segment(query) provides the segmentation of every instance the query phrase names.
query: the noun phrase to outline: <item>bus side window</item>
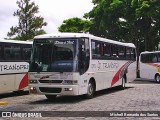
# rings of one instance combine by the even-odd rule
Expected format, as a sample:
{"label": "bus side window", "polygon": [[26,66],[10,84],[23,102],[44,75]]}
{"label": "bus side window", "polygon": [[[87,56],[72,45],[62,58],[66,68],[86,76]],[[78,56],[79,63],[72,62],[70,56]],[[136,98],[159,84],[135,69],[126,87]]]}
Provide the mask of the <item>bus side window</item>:
{"label": "bus side window", "polygon": [[160,53],[157,54],[158,60],[159,63],[160,61]]}
{"label": "bus side window", "polygon": [[130,51],[131,49],[131,59],[134,60],[136,59],[136,55],[134,54],[136,54],[135,49],[131,48]]}
{"label": "bus side window", "polygon": [[157,62],[158,61],[157,54],[151,54],[152,60],[152,62]]}
{"label": "bus side window", "polygon": [[11,54],[11,46],[9,45],[5,45],[4,48],[4,56],[5,60],[11,60],[12,56],[11,58],[12,55]]}
{"label": "bus side window", "polygon": [[3,55],[2,52],[3,54],[2,49],[2,45],[0,45],[0,60],[4,59],[3,58]]}
{"label": "bus side window", "polygon": [[145,54],[141,54],[141,58],[140,56],[141,59],[140,59],[142,63],[146,63],[146,55]]}
{"label": "bus side window", "polygon": [[107,58],[111,56],[111,45],[108,43],[104,43],[104,57],[108,57]]}
{"label": "bus side window", "polygon": [[95,59],[101,59],[101,55],[102,53],[101,52],[102,48],[101,47],[101,43],[97,41],[92,41],[92,58]]}
{"label": "bus side window", "polygon": [[18,60],[22,60],[21,52],[21,48],[20,45],[13,45],[11,50],[13,51],[11,52],[13,56],[12,55],[13,58],[11,59]]}
{"label": "bus side window", "polygon": [[111,57],[116,59],[120,57],[118,57],[117,45],[112,44],[111,47]]}
{"label": "bus side window", "polygon": [[150,60],[150,56],[151,55],[147,54],[142,55],[146,57],[144,57],[144,62],[147,63],[152,62]]}
{"label": "bus side window", "polygon": [[129,52],[131,52],[130,48],[126,47],[126,58],[129,59],[131,58],[131,53]]}
{"label": "bus side window", "polygon": [[22,53],[23,55],[23,59],[26,60],[30,60],[31,54],[31,45],[26,45],[24,46],[23,47]]}
{"label": "bus side window", "polygon": [[118,51],[120,60],[121,59],[125,59],[125,47],[123,46],[118,46]]}

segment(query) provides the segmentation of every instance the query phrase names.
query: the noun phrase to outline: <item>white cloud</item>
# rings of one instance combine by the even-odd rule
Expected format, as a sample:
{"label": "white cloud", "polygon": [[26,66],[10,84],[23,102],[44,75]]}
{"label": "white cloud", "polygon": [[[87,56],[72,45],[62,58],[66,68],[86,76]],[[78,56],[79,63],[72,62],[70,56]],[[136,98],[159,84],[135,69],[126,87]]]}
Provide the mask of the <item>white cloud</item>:
{"label": "white cloud", "polygon": [[16,4],[16,0],[1,0],[0,3],[0,38],[3,38],[7,36],[7,32],[8,32],[11,26],[15,26],[18,22],[16,21],[18,21],[17,17],[13,17],[14,10],[15,12],[17,8]]}
{"label": "white cloud", "polygon": [[[49,24],[45,27],[42,28],[48,33],[58,32],[57,28],[62,24],[63,20],[74,17],[78,17],[82,18],[84,14],[85,13],[89,12],[93,7],[92,0],[34,0],[36,5],[40,6],[39,7],[39,15],[40,15],[45,18],[43,20]],[[17,0],[1,0],[0,3],[0,25],[0,38],[2,38],[7,37],[7,33],[12,25],[13,26],[14,26],[18,24],[18,20],[17,18],[13,16],[14,10],[15,12],[18,8],[17,4],[16,3]]]}

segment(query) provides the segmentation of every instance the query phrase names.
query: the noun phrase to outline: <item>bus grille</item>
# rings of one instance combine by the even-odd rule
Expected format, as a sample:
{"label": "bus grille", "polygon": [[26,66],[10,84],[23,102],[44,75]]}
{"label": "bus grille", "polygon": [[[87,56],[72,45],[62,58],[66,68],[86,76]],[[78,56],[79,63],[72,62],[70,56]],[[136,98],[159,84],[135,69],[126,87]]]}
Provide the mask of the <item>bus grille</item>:
{"label": "bus grille", "polygon": [[62,83],[63,80],[39,80],[40,83]]}
{"label": "bus grille", "polygon": [[52,93],[60,93],[62,89],[60,88],[51,88],[43,87],[39,87],[39,88],[41,92]]}

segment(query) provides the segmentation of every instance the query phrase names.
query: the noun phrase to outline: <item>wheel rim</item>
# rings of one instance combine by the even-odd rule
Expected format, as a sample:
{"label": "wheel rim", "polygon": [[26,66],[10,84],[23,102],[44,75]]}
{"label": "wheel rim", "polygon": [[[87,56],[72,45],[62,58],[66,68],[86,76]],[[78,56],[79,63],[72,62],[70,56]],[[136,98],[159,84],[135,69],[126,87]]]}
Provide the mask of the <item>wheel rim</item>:
{"label": "wheel rim", "polygon": [[88,94],[90,97],[93,93],[93,87],[91,83],[89,83],[88,88]]}
{"label": "wheel rim", "polygon": [[123,76],[122,81],[122,87],[125,88],[125,81]]}
{"label": "wheel rim", "polygon": [[159,82],[160,82],[160,76],[158,75],[157,74],[156,81]]}

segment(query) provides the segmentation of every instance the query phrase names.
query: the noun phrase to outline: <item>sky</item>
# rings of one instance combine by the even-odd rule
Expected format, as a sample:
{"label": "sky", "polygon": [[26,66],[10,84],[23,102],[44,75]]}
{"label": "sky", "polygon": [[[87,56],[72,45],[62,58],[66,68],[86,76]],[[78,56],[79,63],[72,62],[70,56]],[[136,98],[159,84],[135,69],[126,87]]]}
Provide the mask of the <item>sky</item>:
{"label": "sky", "polygon": [[[39,12],[38,14],[44,18],[44,21],[48,23],[48,25],[42,28],[48,33],[53,33],[58,32],[58,27],[63,23],[63,19],[64,20],[75,17],[83,18],[84,13],[91,11],[94,5],[92,4],[92,0],[30,0],[35,2],[35,4],[39,6]],[[18,25],[18,17],[12,15],[18,9],[19,9],[17,4],[16,3],[17,0],[0,0],[0,38],[7,38],[7,34],[10,30],[11,27],[14,26]]]}

